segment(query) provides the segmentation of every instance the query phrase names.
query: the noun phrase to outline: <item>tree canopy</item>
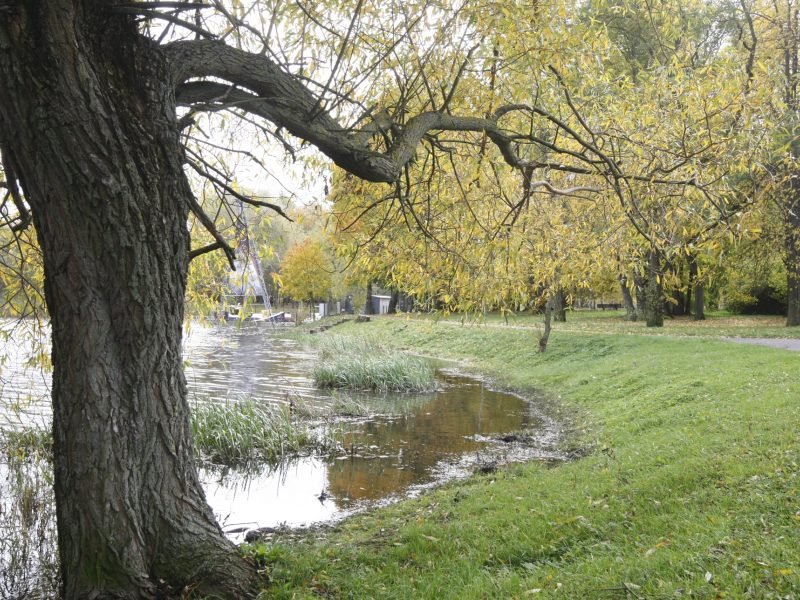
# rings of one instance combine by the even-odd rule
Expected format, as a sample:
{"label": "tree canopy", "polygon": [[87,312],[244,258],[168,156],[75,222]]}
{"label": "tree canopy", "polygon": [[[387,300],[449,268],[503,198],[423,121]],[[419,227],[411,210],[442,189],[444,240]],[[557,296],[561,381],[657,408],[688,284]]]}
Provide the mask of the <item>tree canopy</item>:
{"label": "tree canopy", "polygon": [[[302,157],[302,173],[332,194],[344,253],[367,272],[449,308],[522,307],[567,288],[634,281],[656,325],[668,286],[688,260],[695,285],[737,240],[757,238],[756,207],[781,230],[791,325],[800,323],[800,253],[796,164],[797,6],[789,3],[608,0],[518,3],[421,0],[242,1],[0,0],[0,151],[2,162],[4,256],[17,264],[16,277],[41,284],[52,331],[55,486],[64,589],[66,598],[134,598],[180,595],[186,587],[222,597],[251,597],[257,587],[256,574],[223,536],[203,496],[192,456],[181,341],[189,261],[219,249],[233,267],[238,235],[231,201],[285,215],[286,207],[274,197],[243,194],[234,172],[263,166],[274,181]],[[6,285],[11,304],[35,305],[36,295]],[[284,162],[268,159],[262,148],[280,148]]]}

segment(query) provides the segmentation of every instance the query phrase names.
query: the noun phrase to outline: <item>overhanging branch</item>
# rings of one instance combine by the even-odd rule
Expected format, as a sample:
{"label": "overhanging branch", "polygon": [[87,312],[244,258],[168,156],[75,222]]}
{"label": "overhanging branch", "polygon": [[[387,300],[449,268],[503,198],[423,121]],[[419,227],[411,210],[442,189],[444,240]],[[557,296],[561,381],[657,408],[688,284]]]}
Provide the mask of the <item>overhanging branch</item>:
{"label": "overhanging branch", "polygon": [[[320,99],[266,55],[249,53],[229,46],[220,41],[196,40],[175,42],[165,48],[172,66],[178,103],[201,110],[217,110],[221,107],[235,107],[268,120],[316,146],[337,165],[363,179],[375,182],[397,183],[415,156],[422,141],[438,130],[482,133],[497,146],[507,164],[516,169],[538,169],[546,166],[552,169],[603,178],[624,204],[630,182],[636,181],[654,184],[700,186],[695,179],[673,180],[654,177],[655,173],[626,174],[615,157],[603,150],[599,135],[587,126],[560,76],[556,73],[579,128],[572,127],[570,123],[537,105],[511,104],[500,107],[485,117],[457,116],[441,110],[426,111],[411,118],[404,124],[394,123],[384,111],[370,116],[359,131],[345,128],[319,107]],[[532,133],[519,132],[503,127],[500,122],[516,111],[539,118],[570,143],[549,141]],[[546,163],[522,158],[519,148],[533,145],[565,158],[563,164],[557,160]],[[382,152],[367,146],[381,132],[388,147]],[[580,191],[594,190],[594,186],[579,186]],[[557,188],[551,186],[550,193],[557,193]]]}

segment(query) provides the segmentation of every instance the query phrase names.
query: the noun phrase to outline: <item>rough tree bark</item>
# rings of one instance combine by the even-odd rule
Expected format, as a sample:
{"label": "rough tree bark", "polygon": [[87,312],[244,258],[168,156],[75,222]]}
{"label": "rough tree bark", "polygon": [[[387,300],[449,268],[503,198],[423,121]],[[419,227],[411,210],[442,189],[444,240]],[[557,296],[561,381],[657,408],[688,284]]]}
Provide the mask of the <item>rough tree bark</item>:
{"label": "rough tree bark", "polygon": [[162,53],[123,19],[110,18],[103,3],[71,0],[5,3],[0,18],[0,132],[5,160],[12,160],[31,208],[44,259],[46,299],[52,327],[54,465],[59,544],[65,598],[147,598],[191,585],[203,592],[230,598],[249,596],[254,588],[256,572],[223,536],[205,499],[195,468],[181,356],[183,307],[189,243],[186,225],[191,194],[183,171],[172,88]]}

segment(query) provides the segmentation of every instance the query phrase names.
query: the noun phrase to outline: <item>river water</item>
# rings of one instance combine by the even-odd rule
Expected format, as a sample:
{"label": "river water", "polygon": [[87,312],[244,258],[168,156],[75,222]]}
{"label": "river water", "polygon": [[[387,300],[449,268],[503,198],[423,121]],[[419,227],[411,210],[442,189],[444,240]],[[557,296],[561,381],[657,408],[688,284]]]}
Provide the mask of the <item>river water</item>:
{"label": "river water", "polygon": [[[540,412],[535,403],[516,395],[494,391],[482,382],[445,369],[438,372],[438,391],[427,395],[356,396],[357,403],[370,408],[368,417],[337,419],[326,426],[338,428],[343,449],[331,458],[303,457],[288,461],[277,468],[243,471],[213,468],[201,470],[207,497],[225,530],[231,532],[267,526],[303,526],[335,520],[363,508],[410,495],[445,480],[464,476],[499,460],[556,459],[557,424]],[[234,402],[245,398],[276,405],[290,401],[321,412],[330,411],[343,393],[316,390],[309,375],[316,355],[301,342],[278,337],[268,326],[193,326],[188,329],[183,350],[191,402]],[[39,361],[30,359],[42,332],[23,324],[14,333],[14,344],[6,343],[7,355],[0,374],[3,385],[0,400],[0,426],[19,426],[31,422],[46,423],[49,418],[49,376]],[[524,429],[538,431],[534,445],[497,442],[501,434]]]}

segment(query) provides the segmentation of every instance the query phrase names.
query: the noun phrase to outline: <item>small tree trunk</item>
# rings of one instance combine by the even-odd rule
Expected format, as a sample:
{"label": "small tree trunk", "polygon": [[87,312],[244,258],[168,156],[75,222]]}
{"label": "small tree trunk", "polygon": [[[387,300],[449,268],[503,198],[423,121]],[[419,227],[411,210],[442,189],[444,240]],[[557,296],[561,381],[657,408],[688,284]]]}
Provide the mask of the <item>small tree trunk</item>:
{"label": "small tree trunk", "polygon": [[623,304],[626,312],[625,319],[627,321],[637,321],[637,313],[630,290],[627,284],[628,280],[626,275],[622,274],[619,277],[620,286],[623,299]]}
{"label": "small tree trunk", "polygon": [[552,297],[550,297],[545,304],[544,315],[544,329],[542,334],[539,339],[539,351],[542,353],[546,351],[551,331],[551,326],[554,304]]}
{"label": "small tree trunk", "polygon": [[694,282],[697,277],[697,267],[695,262],[694,267],[694,275],[692,264],[695,260],[692,258],[689,265],[689,280],[687,285],[685,309],[684,314],[689,315],[694,314],[694,309],[695,305],[694,301],[695,295],[694,296],[695,287]]}
{"label": "small tree trunk", "polygon": [[785,266],[787,273],[787,318],[786,325],[791,327],[800,326],[800,180],[799,175],[791,178],[788,192],[784,200],[785,254]]}
{"label": "small tree trunk", "polygon": [[694,321],[700,321],[705,320],[704,303],[704,293],[705,287],[703,282],[697,281],[694,287]]}
{"label": "small tree trunk", "polygon": [[388,314],[396,314],[399,301],[399,291],[395,289],[391,289],[391,294],[390,301],[388,307]]}
{"label": "small tree trunk", "polygon": [[559,287],[552,297],[553,309],[553,319],[557,322],[566,322],[566,301],[565,294],[562,288]]}
{"label": "small tree trunk", "polygon": [[373,297],[373,287],[372,282],[368,282],[366,290],[366,300],[364,310],[364,314],[369,315],[374,314]]}
{"label": "small tree trunk", "polygon": [[658,254],[655,249],[651,249],[648,253],[648,264],[647,281],[644,294],[646,323],[647,327],[662,327],[664,322],[663,289],[661,279],[661,266]]}
{"label": "small tree trunk", "polygon": [[689,289],[693,291],[693,313],[695,321],[705,320],[704,305],[704,284],[700,277],[696,257],[691,255],[689,265],[689,274],[690,276]]}
{"label": "small tree trunk", "polygon": [[636,297],[636,309],[637,319],[646,319],[647,315],[646,304],[646,295],[645,291],[647,286],[647,280],[640,271],[635,271],[633,275],[635,285]]}

